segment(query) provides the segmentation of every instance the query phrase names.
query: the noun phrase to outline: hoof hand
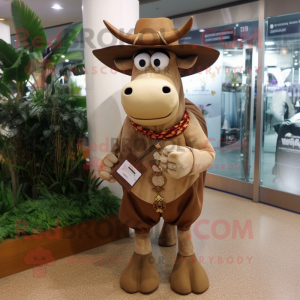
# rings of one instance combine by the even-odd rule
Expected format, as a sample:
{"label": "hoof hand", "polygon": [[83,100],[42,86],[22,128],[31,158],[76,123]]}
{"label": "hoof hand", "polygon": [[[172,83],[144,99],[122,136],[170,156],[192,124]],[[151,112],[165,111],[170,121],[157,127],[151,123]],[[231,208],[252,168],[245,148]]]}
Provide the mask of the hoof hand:
{"label": "hoof hand", "polygon": [[100,160],[99,169],[99,174],[100,178],[109,182],[112,183],[116,182],[116,179],[110,174],[114,165],[114,164],[118,162],[118,158],[114,154],[110,153],[106,155]]}

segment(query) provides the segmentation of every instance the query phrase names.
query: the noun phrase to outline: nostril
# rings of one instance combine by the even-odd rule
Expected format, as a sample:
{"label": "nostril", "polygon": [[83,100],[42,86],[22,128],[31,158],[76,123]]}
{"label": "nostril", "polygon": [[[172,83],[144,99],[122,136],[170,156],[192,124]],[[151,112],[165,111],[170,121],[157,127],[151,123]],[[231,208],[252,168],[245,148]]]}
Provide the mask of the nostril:
{"label": "nostril", "polygon": [[128,87],[130,88],[126,88],[125,90],[125,94],[128,95],[132,94],[132,88]]}
{"label": "nostril", "polygon": [[171,92],[171,89],[170,88],[165,86],[166,87],[163,87],[162,91],[163,89],[163,93],[167,93],[166,94]]}

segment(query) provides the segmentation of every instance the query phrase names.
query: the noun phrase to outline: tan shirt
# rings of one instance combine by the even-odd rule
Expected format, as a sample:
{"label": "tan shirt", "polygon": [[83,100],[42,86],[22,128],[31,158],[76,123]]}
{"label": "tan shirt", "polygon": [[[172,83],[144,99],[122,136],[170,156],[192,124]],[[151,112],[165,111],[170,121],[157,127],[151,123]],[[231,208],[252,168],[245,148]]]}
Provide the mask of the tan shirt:
{"label": "tan shirt", "polygon": [[[154,149],[151,153],[149,153],[139,162],[148,168],[138,181],[133,187],[131,191],[135,196],[148,203],[153,203],[158,193],[151,182],[153,173],[149,163],[153,158],[153,154],[156,150],[161,154],[165,146],[174,145],[189,147],[192,149],[185,148],[185,151],[192,151],[194,158],[194,162],[190,174],[179,179],[172,178],[166,171],[164,174],[167,180],[166,184],[160,194],[166,203],[171,202],[183,194],[199,177],[199,173],[203,172],[213,163],[215,155],[214,150],[207,138],[207,131],[204,117],[196,106],[186,99],[186,108],[190,117],[190,123],[184,132],[174,138],[165,140],[159,141],[162,147],[160,151]],[[128,116],[124,123],[119,136],[112,150],[118,157],[120,163],[129,153],[133,153],[137,158],[143,155],[146,150],[156,141],[147,137],[136,131],[134,127],[130,124]]]}

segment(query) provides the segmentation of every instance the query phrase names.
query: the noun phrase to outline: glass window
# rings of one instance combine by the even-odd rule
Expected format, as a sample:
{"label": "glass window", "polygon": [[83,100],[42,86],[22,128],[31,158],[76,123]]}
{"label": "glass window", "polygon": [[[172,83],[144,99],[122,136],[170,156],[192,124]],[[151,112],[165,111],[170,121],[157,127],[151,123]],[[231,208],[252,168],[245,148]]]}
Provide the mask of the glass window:
{"label": "glass window", "polygon": [[210,173],[248,182],[253,182],[254,166],[255,117],[254,111],[256,94],[256,85],[258,58],[257,53],[258,27],[258,21],[250,21],[213,28],[201,28],[192,31],[180,41],[181,44],[188,43],[204,45],[219,50],[220,56],[213,66],[208,69],[183,79],[183,84],[185,96],[199,107],[206,119],[208,130],[208,137],[216,152],[216,158],[214,163],[208,171]]}
{"label": "glass window", "polygon": [[299,65],[300,43],[300,13],[274,17],[266,19],[265,34],[265,70],[264,79],[263,138],[261,168],[261,185],[266,187],[300,195],[300,186],[299,182],[300,174],[300,86]]}

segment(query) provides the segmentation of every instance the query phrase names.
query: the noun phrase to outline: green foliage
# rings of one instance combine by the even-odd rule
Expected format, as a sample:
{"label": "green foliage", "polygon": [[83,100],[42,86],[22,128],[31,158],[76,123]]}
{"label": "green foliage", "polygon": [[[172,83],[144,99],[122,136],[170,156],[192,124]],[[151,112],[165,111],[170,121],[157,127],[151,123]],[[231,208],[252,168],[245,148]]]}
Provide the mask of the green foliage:
{"label": "green foliage", "polygon": [[[11,208],[24,201],[23,190],[23,184],[20,185],[17,191],[16,196],[14,196],[11,188],[10,185],[5,185],[5,182],[0,180],[0,210],[0,215],[11,209]],[[3,179],[5,179],[4,176]],[[1,179],[2,175],[0,178]]]}
{"label": "green foliage", "polygon": [[9,188],[5,187],[3,180],[0,184],[0,215],[6,212],[13,207],[14,204],[14,200],[12,190]]}
{"label": "green foliage", "polygon": [[3,83],[2,82],[2,78],[0,78],[0,99],[3,98],[10,100],[12,96],[11,97],[11,93],[8,87]]}
{"label": "green foliage", "polygon": [[4,170],[3,169],[3,164],[2,166],[0,162],[0,184],[2,181],[6,184],[4,185],[7,185],[7,183],[9,180],[9,174]]}
{"label": "green foliage", "polygon": [[62,55],[65,55],[68,49],[82,28],[83,25],[81,21],[76,23],[70,24],[67,28],[63,30],[61,37],[61,38],[53,43],[52,44],[52,51],[45,57],[44,62],[41,66],[46,67],[49,65],[49,60],[55,65],[58,63],[61,58]]}
{"label": "green foliage", "polygon": [[13,65],[9,68],[5,68],[3,71],[2,81],[4,84],[8,84],[14,80],[18,82],[23,82],[28,80],[29,78],[29,66],[30,58],[25,49],[23,49],[19,52],[19,56],[18,58]]}
{"label": "green foliage", "polygon": [[[87,129],[87,114],[86,109],[74,107],[74,100],[67,95],[59,94],[57,90],[57,94],[46,98],[45,100],[37,98],[30,100],[22,98],[17,102],[13,100],[8,102],[0,103],[0,118],[5,135],[0,133],[0,151],[4,158],[4,163],[8,166],[14,169],[18,176],[20,182],[27,183],[26,192],[33,198],[37,198],[40,185],[49,186],[54,191],[59,193],[66,194],[70,191],[75,191],[74,186],[80,189],[84,185],[85,175],[83,167],[85,161],[82,157],[82,153],[78,150],[77,139],[82,138]],[[18,183],[15,188],[15,195],[18,188]]]}
{"label": "green foliage", "polygon": [[70,91],[71,95],[80,95],[81,89],[82,88],[75,83],[77,82],[71,82],[70,87]]}
{"label": "green foliage", "polygon": [[75,65],[68,65],[62,69],[60,71],[59,69],[60,76],[65,75],[70,75],[70,71],[71,72],[75,75],[73,76],[79,76],[85,74],[85,64],[83,63]]}
{"label": "green foliage", "polygon": [[[41,52],[45,49],[47,45],[47,41],[46,36],[39,17],[23,2],[19,0],[13,0],[11,4],[11,10],[13,18],[14,25],[16,29],[17,34],[23,33],[22,43],[25,48],[32,52]],[[25,40],[24,35],[29,35]]]}
{"label": "green foliage", "polygon": [[[52,193],[46,190],[43,193],[38,200],[32,200],[30,199],[9,210],[0,217],[0,242],[8,238],[15,238],[15,224],[21,220],[23,223],[28,224],[28,228],[24,231],[28,234],[31,234],[34,228],[38,227],[43,229],[43,231],[56,227],[56,220],[59,219],[59,225],[63,227],[76,224],[93,219],[106,218],[110,215],[118,215],[120,204],[120,199],[113,195],[111,193],[107,187],[101,190],[93,189],[89,189],[75,194],[63,195]],[[3,201],[0,200],[0,206]]]}
{"label": "green foliage", "polygon": [[[36,85],[34,88],[36,94],[41,93],[43,97],[45,92],[44,87],[45,83],[50,84],[48,91],[48,95],[53,94],[55,89],[54,82],[55,65],[63,61],[62,55],[67,59],[76,59],[83,60],[82,55],[80,51],[67,53],[70,46],[82,28],[82,23],[78,22],[69,25],[56,40],[52,41],[51,52],[43,59],[42,52],[47,46],[46,36],[39,17],[24,3],[19,0],[13,0],[11,6],[11,10],[18,40],[20,41],[22,50],[18,51],[4,41],[0,39],[0,68],[3,72],[3,75],[0,74],[0,98],[11,99],[15,97],[18,102],[20,97],[24,97],[28,88],[26,87],[31,74],[32,75]],[[3,84],[9,85],[13,85],[13,90],[16,90],[16,98],[13,94],[12,89],[5,88]],[[80,66],[81,72],[84,66]],[[48,75],[51,73],[50,80]]]}
{"label": "green foliage", "polygon": [[[70,160],[66,160],[66,168],[63,168],[60,172],[59,176],[58,181],[56,181],[52,178],[56,175],[52,176],[50,175],[52,174],[47,173],[47,178],[50,178],[51,182],[48,182],[49,189],[50,190],[54,189],[60,193],[65,195],[70,193],[71,192],[75,193],[78,192],[78,187],[80,190],[83,184],[84,186],[85,180],[81,177],[74,177],[74,173],[77,173],[79,165],[80,166],[81,164],[81,166],[85,163],[85,159],[81,159],[80,156],[71,168],[70,167]],[[45,189],[45,185],[46,186],[44,182],[43,183]]]}
{"label": "green foliage", "polygon": [[[84,169],[85,161],[76,140],[83,137],[87,130],[87,112],[85,108],[79,107],[75,98],[65,92],[57,82],[61,75],[54,72],[56,64],[62,61],[62,55],[69,59],[75,58],[82,60],[81,52],[66,53],[69,47],[82,28],[82,23],[74,23],[64,30],[59,40],[53,41],[50,53],[43,59],[42,51],[47,46],[46,37],[39,18],[29,7],[19,0],[12,0],[12,14],[18,37],[23,40],[20,52],[4,41],[0,39],[0,99],[0,240],[15,236],[15,221],[22,220],[28,222],[29,226],[26,232],[31,233],[32,228],[40,227],[44,230],[55,226],[55,219],[60,219],[60,226],[67,226],[96,218],[104,218],[111,214],[118,214],[120,199],[112,195],[107,188],[98,191],[101,181]],[[76,76],[86,73],[82,64],[64,67],[63,72],[72,72]],[[29,83],[33,88],[32,94],[26,96]],[[30,74],[35,83],[29,81]],[[48,85],[45,89],[45,81]]]}
{"label": "green foliage", "polygon": [[17,60],[19,56],[18,51],[11,45],[6,43],[4,40],[0,39],[0,61],[2,64],[2,69],[5,68],[9,68],[13,66],[13,65]]}
{"label": "green foliage", "polygon": [[83,59],[82,52],[78,51],[74,51],[72,52],[67,52],[63,55],[66,57],[60,57],[60,58],[57,63],[57,64],[63,62],[65,62],[66,59],[71,60],[75,60],[79,61],[78,60],[82,61]]}

